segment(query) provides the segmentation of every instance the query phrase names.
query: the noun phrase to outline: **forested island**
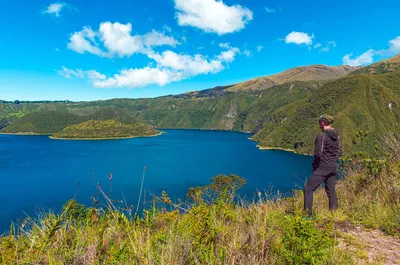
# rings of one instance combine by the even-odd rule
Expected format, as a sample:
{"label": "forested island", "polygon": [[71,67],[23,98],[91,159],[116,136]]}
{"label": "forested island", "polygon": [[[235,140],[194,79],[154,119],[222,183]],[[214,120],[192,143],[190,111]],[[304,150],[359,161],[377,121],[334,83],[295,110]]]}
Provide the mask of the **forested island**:
{"label": "forested island", "polygon": [[144,123],[128,124],[121,123],[113,120],[105,120],[103,121],[91,120],[76,125],[72,125],[65,128],[61,131],[56,133],[51,136],[52,139],[70,139],[93,140],[114,139],[127,138],[142,137],[155,136],[160,134],[161,132],[157,130],[152,126]]}

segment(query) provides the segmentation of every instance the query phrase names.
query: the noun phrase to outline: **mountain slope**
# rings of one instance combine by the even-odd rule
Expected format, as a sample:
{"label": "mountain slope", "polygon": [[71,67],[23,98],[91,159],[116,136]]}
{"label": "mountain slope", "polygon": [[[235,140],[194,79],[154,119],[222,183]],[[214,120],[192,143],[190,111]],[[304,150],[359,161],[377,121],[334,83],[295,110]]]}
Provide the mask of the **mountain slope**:
{"label": "mountain slope", "polygon": [[[150,99],[117,99],[101,101],[61,104],[58,105],[57,113],[52,113],[54,106],[44,105],[38,111],[26,115],[20,119],[13,120],[11,125],[2,130],[8,132],[26,132],[49,133],[56,132],[67,126],[80,123],[87,120],[107,120],[112,119],[124,123],[147,122],[155,126],[163,128],[183,128],[206,129],[239,130],[254,132],[258,130],[273,111],[277,108],[307,97],[324,84],[323,82],[311,81],[309,82],[293,82],[277,86],[265,91],[244,92],[236,93],[225,93],[220,96],[203,97],[189,96],[173,96]],[[58,121],[60,123],[56,127],[53,123]],[[68,122],[61,122],[68,119]],[[55,118],[48,117],[50,115]]]}
{"label": "mountain slope", "polygon": [[397,55],[393,57],[376,63],[366,67],[364,67],[360,69],[353,72],[352,74],[381,74],[391,72],[398,70],[400,70],[400,54]]}
{"label": "mountain slope", "polygon": [[294,81],[312,81],[310,80],[318,81],[338,79],[358,69],[360,67],[343,66],[339,66],[335,67],[322,65],[312,65],[310,66],[298,67],[285,71],[281,73],[270,76],[258,78],[245,82],[232,86],[225,90],[234,92],[241,91],[264,90],[276,85]]}
{"label": "mountain slope", "polygon": [[[262,129],[254,136],[255,140],[259,141],[261,146],[268,146],[295,149],[300,152],[311,152],[313,148],[313,140],[319,129],[317,122],[319,116],[324,113],[334,115],[336,119],[335,125],[342,133],[341,141],[345,152],[356,148],[373,154],[375,145],[380,142],[386,136],[399,130],[400,114],[399,110],[400,102],[400,71],[374,76],[366,75],[351,75],[335,81],[330,82],[314,93],[306,100],[296,102],[278,109],[272,116],[270,121],[264,123]],[[369,131],[369,136],[358,147],[354,147],[355,135],[358,130]]]}

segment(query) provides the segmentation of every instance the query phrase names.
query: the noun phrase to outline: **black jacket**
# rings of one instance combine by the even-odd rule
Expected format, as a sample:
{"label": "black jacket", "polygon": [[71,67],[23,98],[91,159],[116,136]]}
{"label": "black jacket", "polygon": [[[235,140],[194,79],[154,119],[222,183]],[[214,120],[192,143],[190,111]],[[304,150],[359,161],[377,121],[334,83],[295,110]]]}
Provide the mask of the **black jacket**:
{"label": "black jacket", "polygon": [[320,168],[335,169],[337,166],[337,161],[342,154],[340,143],[340,139],[338,130],[334,129],[328,129],[321,133],[316,137],[315,144],[315,149],[313,165],[314,171],[316,168]]}

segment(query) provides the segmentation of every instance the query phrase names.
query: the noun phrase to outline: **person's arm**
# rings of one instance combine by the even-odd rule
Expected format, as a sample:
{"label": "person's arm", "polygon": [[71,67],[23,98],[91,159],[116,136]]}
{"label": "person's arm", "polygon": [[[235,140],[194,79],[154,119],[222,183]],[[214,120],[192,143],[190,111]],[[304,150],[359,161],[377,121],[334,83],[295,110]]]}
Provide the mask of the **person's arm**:
{"label": "person's arm", "polygon": [[324,136],[324,134],[320,134],[316,137],[315,142],[315,147],[314,156],[313,167],[314,171],[319,165],[321,157],[323,152],[324,144],[323,140]]}
{"label": "person's arm", "polygon": [[338,138],[339,143],[338,141],[338,160],[342,155],[342,148],[340,142],[340,135]]}

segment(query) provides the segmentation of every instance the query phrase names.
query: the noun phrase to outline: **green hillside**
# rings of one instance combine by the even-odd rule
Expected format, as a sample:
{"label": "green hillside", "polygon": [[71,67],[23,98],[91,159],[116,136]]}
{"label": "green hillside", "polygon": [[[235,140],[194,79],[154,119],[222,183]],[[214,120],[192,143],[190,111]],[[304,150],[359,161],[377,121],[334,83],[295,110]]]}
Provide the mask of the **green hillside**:
{"label": "green hillside", "polygon": [[369,132],[369,137],[358,146],[360,151],[365,151],[369,153],[374,153],[374,146],[389,134],[398,131],[400,95],[400,71],[378,75],[353,75],[328,83],[308,98],[282,107],[275,111],[270,121],[264,123],[262,129],[254,136],[255,140],[259,141],[261,146],[268,146],[295,149],[300,152],[312,152],[314,136],[318,132],[317,119],[323,113],[328,113],[335,116],[336,120],[335,125],[341,132],[341,141],[345,151],[355,151],[352,143],[356,141],[355,136],[356,132],[360,130]]}
{"label": "green hillside", "polygon": [[57,139],[105,139],[124,138],[128,138],[150,136],[154,136],[160,133],[159,131],[155,130],[153,126],[146,124],[142,123],[134,124],[124,124],[113,120],[99,121],[91,120],[76,125],[72,125],[67,127],[61,131],[56,133],[52,135],[52,138]]}
{"label": "green hillside", "polygon": [[[50,105],[43,105],[33,113],[28,113],[24,117],[14,120],[2,132],[24,132],[53,133],[59,131],[67,126],[89,120],[107,120],[111,119],[125,123],[146,122],[158,127],[171,128],[215,129],[249,131],[253,132],[262,126],[263,121],[278,107],[306,98],[314,91],[323,85],[325,81],[310,81],[306,82],[293,82],[271,88],[265,91],[230,93],[225,93],[219,96],[197,96],[186,94],[186,96],[171,96],[152,99],[116,99],[103,101],[85,102],[52,105],[51,110],[56,107],[57,111],[49,110]],[[59,122],[58,126],[48,122],[49,117],[55,123]],[[68,119],[68,123],[60,122]]]}
{"label": "green hillside", "polygon": [[391,72],[398,70],[400,70],[400,54],[398,55],[393,57],[376,63],[366,67],[364,67],[360,69],[353,72],[352,74],[381,74]]}
{"label": "green hillside", "polygon": [[[49,110],[43,107],[42,105],[41,109],[31,113],[23,116],[17,119],[7,119],[10,121],[10,125],[4,128],[3,128],[1,132],[10,133],[29,133],[46,134],[50,134],[61,130],[70,125],[76,124],[85,121],[85,118],[79,115],[71,113],[67,111],[63,110]],[[63,106],[57,106],[57,108],[63,109]]]}

